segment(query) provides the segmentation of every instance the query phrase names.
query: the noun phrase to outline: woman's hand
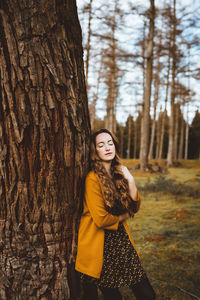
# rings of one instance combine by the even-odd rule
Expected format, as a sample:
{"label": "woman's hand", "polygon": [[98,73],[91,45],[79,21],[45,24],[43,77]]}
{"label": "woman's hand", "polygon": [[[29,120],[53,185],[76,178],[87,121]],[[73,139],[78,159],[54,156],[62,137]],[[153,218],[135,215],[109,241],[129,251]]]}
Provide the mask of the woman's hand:
{"label": "woman's hand", "polygon": [[121,222],[127,220],[129,217],[130,219],[130,217],[129,213],[125,213],[125,214],[119,216],[119,221]]}
{"label": "woman's hand", "polygon": [[125,178],[125,180],[126,178],[128,182],[133,183],[134,183],[134,178],[131,174],[127,167],[122,165],[121,168],[121,170]]}
{"label": "woman's hand", "polygon": [[122,174],[123,172],[124,178],[128,181],[129,189],[129,193],[132,198],[136,201],[137,201],[137,189],[134,178],[131,174],[127,167],[122,165],[121,168]]}

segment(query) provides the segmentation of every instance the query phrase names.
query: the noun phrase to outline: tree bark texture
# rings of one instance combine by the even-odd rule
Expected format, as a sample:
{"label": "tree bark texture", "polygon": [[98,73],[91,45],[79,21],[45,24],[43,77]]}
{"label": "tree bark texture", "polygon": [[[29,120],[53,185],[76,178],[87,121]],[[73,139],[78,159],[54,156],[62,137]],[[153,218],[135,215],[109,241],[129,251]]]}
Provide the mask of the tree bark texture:
{"label": "tree bark texture", "polygon": [[73,255],[76,248],[76,237],[78,213],[82,195],[82,182],[88,167],[88,159],[89,147],[87,142],[90,131],[89,118],[83,68],[81,31],[77,15],[76,0],[46,1],[42,0],[34,1],[12,0],[14,1],[1,1],[0,8],[0,147],[0,293],[0,299],[16,299],[20,300],[31,299],[73,299],[72,282]]}
{"label": "tree bark texture", "polygon": [[146,54],[147,61],[146,68],[146,84],[144,92],[144,99],[143,120],[142,133],[141,140],[142,138],[141,145],[141,169],[145,171],[148,162],[149,132],[150,110],[151,89],[152,79],[153,59],[153,55],[154,33],[154,27],[155,13],[155,9],[154,0],[150,0],[149,19],[150,19],[149,28],[149,32],[147,49]]}

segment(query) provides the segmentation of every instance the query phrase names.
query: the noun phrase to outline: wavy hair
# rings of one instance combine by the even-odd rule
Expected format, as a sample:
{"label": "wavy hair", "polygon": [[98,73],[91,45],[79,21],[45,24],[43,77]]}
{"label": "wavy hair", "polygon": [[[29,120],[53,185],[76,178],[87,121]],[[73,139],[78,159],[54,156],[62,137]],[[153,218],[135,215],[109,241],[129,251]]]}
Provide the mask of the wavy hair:
{"label": "wavy hair", "polygon": [[[131,197],[129,193],[128,181],[124,177],[121,168],[122,164],[119,155],[119,144],[118,140],[115,135],[106,129],[100,129],[94,133],[91,137],[91,169],[97,174],[102,187],[103,192],[104,204],[106,210],[110,213],[114,215],[119,215],[128,212],[132,217],[136,211],[136,207],[135,203]],[[112,179],[108,174],[104,166],[103,165],[102,161],[99,157],[96,150],[96,137],[102,133],[108,133],[111,137],[115,146],[116,154],[111,164],[111,173]]]}

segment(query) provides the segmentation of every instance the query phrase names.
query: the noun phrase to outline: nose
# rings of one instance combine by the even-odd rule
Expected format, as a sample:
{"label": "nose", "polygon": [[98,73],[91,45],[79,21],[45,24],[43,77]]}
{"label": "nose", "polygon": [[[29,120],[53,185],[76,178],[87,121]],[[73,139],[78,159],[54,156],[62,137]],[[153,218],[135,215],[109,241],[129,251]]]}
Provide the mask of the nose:
{"label": "nose", "polygon": [[109,151],[110,149],[110,147],[107,143],[106,145],[106,151]]}

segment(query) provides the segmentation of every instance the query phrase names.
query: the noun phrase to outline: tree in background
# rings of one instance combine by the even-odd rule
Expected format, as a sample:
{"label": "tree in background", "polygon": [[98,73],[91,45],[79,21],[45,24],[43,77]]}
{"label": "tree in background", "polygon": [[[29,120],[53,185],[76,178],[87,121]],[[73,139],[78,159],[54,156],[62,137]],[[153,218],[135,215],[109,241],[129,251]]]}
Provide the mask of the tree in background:
{"label": "tree in background", "polygon": [[190,127],[189,140],[189,157],[193,159],[200,159],[200,114],[198,110],[197,110],[191,125]]}
{"label": "tree in background", "polygon": [[[148,19],[151,14],[147,7],[148,1],[143,6],[131,4],[127,6],[128,2],[120,0],[108,2],[98,0],[92,2],[91,55],[91,60],[88,79],[90,88],[89,95],[91,106],[91,118],[92,128],[96,127],[95,123],[102,114],[106,121],[103,126],[115,131],[117,120],[115,118],[126,111],[126,116],[118,121],[124,123],[119,125],[123,132],[120,137],[124,136],[123,141],[123,157],[132,156],[132,146],[134,157],[138,156],[137,151],[141,152],[146,148],[142,146],[146,140],[149,157],[166,158],[166,147],[168,147],[168,161],[182,156],[187,157],[189,126],[188,113],[195,108],[190,105],[194,94],[190,87],[189,81],[193,82],[193,78],[199,79],[198,65],[195,52],[198,53],[199,38],[195,30],[199,25],[198,10],[194,11],[193,7],[183,5],[180,0],[160,1],[156,10],[154,37],[154,46],[152,64],[154,66],[152,92],[148,92],[152,84],[147,83],[147,58],[151,44],[148,37],[149,29]],[[128,140],[128,129],[125,122],[129,114],[136,120],[139,113],[143,120],[136,130],[137,122],[133,121],[134,128],[131,128],[131,144]],[[187,103],[183,104],[184,99],[180,97],[180,84],[190,91],[190,97],[187,97]],[[154,96],[154,101],[150,101],[150,107],[144,103],[148,104],[145,100],[146,94]],[[144,115],[148,115],[147,128],[143,133]],[[84,0],[84,4],[89,8],[92,0]],[[86,43],[88,35],[88,15],[87,11]],[[128,103],[124,97],[124,92],[129,98]],[[144,108],[146,112],[150,109],[150,113],[144,114]],[[160,108],[159,115],[157,111],[158,104]],[[139,104],[142,111],[138,112]],[[152,124],[148,123],[152,118]]]}
{"label": "tree in background", "polygon": [[144,93],[144,98],[143,109],[142,122],[141,149],[140,148],[141,154],[140,152],[141,168],[143,170],[145,170],[148,162],[148,157],[149,135],[149,130],[150,114],[150,110],[151,88],[152,78],[153,56],[154,34],[155,11],[155,9],[154,0],[150,0],[150,8],[148,12],[149,16],[149,32],[147,48],[145,56],[147,61],[146,66],[146,73],[145,80],[146,78]]}
{"label": "tree in background", "polygon": [[72,279],[73,261],[73,253],[76,247],[76,235],[78,211],[81,203],[82,183],[88,168],[88,155],[89,151],[88,140],[90,128],[83,68],[83,57],[81,31],[77,15],[75,0],[59,1],[35,1],[27,2],[20,1],[1,1],[0,14],[0,72],[1,76],[0,89],[0,194],[0,249],[0,296],[1,300],[10,299],[73,299]]}

